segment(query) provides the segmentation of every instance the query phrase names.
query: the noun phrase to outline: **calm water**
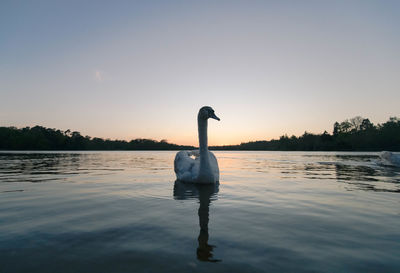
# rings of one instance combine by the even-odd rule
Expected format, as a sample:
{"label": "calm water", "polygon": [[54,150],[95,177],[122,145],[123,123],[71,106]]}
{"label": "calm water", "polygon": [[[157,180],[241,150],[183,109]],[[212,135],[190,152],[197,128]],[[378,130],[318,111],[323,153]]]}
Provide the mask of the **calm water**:
{"label": "calm water", "polygon": [[175,182],[173,167],[174,152],[106,152],[4,153],[0,154],[0,272],[239,272],[400,272],[400,169],[381,165],[375,153],[256,152],[215,152],[220,164],[221,180],[220,185],[199,187]]}

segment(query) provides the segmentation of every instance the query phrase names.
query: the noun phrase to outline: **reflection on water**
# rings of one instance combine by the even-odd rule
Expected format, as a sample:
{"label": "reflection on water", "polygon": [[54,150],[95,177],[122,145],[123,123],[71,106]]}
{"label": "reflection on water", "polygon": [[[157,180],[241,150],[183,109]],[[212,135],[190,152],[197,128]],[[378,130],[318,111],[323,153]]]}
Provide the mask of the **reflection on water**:
{"label": "reflection on water", "polygon": [[159,272],[160,268],[168,272],[400,272],[400,245],[399,216],[400,168],[381,164],[377,153],[289,152],[216,152],[221,173],[221,185],[196,185],[170,181],[176,177],[173,170],[174,152],[143,151],[139,152],[58,152],[12,153],[0,152],[0,272]]}
{"label": "reflection on water", "polygon": [[200,231],[198,238],[197,259],[201,261],[214,262],[220,262],[221,260],[213,258],[213,250],[215,246],[208,244],[209,235],[208,231],[209,217],[209,208],[212,200],[217,199],[211,197],[215,197],[219,190],[219,183],[215,184],[208,184],[202,185],[186,183],[177,180],[175,181],[173,193],[175,199],[180,200],[198,198],[199,202],[199,207],[198,212]]}
{"label": "reflection on water", "polygon": [[16,154],[0,153],[0,179],[4,182],[43,182],[49,180],[56,180],[63,179],[65,175],[77,174],[79,170],[80,162],[82,155],[78,154],[60,154],[52,153],[48,154],[32,153],[25,154],[21,153]]}
{"label": "reflection on water", "polygon": [[343,154],[325,153],[306,153],[294,152],[277,156],[269,153],[268,157],[254,156],[246,160],[239,168],[249,172],[254,171],[260,173],[272,175],[279,173],[279,178],[283,180],[290,179],[300,179],[298,178],[321,180],[333,180],[347,184],[347,190],[362,190],[382,192],[400,192],[400,167],[387,166],[383,164],[376,153],[347,153]]}
{"label": "reflection on water", "polygon": [[139,174],[144,171],[147,173],[156,173],[170,169],[170,163],[166,153],[161,152],[163,156],[157,158],[149,152],[145,152],[134,154],[126,152],[12,152],[0,152],[0,182],[42,182],[58,180],[68,180],[71,176],[94,175],[113,175],[127,170]]}
{"label": "reflection on water", "polygon": [[[377,153],[314,153],[310,152],[306,153],[295,152],[291,153],[281,153],[278,157],[276,153],[264,153],[256,152],[245,157],[232,158],[229,153],[222,153],[221,162],[225,172],[230,172],[238,170],[253,173],[276,175],[276,170],[280,174],[279,178],[283,180],[304,178],[305,179],[334,180],[348,184],[347,190],[357,189],[384,192],[400,192],[400,168],[382,164]],[[34,153],[16,153],[0,152],[0,182],[41,182],[59,180],[67,180],[70,176],[79,175],[109,175],[115,172],[123,172],[127,169],[156,174],[170,169],[170,161],[166,158],[157,158],[150,153],[145,153],[134,155],[124,152],[117,153],[113,152],[105,153],[94,152],[82,153],[77,152],[73,153]]]}

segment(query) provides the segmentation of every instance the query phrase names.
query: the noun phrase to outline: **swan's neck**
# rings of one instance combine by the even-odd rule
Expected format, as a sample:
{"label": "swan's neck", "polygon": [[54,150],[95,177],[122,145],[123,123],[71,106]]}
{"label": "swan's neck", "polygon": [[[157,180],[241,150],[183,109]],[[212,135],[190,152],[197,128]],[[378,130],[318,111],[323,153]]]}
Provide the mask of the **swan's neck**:
{"label": "swan's neck", "polygon": [[211,168],[209,159],[207,129],[208,124],[207,120],[202,119],[198,117],[198,128],[199,140],[200,160],[199,175],[198,179],[200,183],[201,182],[210,183],[214,178]]}
{"label": "swan's neck", "polygon": [[208,151],[208,138],[207,133],[208,121],[200,118],[198,118],[198,131],[199,141],[199,145],[200,155],[203,151],[203,153],[207,153]]}

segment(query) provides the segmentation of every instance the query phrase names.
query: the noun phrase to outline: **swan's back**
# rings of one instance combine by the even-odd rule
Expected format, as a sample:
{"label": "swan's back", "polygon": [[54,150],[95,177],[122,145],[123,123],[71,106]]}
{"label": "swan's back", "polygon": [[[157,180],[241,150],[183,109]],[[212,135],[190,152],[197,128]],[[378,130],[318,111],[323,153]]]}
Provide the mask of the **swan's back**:
{"label": "swan's back", "polygon": [[189,182],[195,182],[196,178],[198,177],[200,160],[199,159],[199,151],[181,151],[176,154],[174,162],[174,170],[176,174],[177,180]]}
{"label": "swan's back", "polygon": [[[176,154],[174,162],[174,170],[176,174],[177,180],[188,182],[196,182],[199,175],[200,163],[200,154],[198,150],[194,150],[192,151],[181,151]],[[219,169],[217,160],[215,156],[212,152],[208,152],[209,156],[210,164],[213,174],[214,174],[215,182],[219,181]]]}

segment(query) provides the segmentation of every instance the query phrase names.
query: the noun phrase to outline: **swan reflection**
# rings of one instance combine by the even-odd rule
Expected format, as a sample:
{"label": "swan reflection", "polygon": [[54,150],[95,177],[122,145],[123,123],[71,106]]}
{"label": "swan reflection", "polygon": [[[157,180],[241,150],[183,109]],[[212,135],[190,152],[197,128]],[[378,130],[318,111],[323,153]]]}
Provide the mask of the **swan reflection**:
{"label": "swan reflection", "polygon": [[191,184],[182,182],[177,180],[174,185],[173,195],[175,200],[199,199],[199,205],[200,203],[198,211],[199,221],[200,230],[198,238],[197,259],[201,261],[212,262],[219,262],[222,260],[213,258],[213,250],[215,246],[208,244],[209,235],[208,231],[209,215],[209,207],[212,201],[217,200],[217,194],[219,190],[219,183],[213,184]]}

